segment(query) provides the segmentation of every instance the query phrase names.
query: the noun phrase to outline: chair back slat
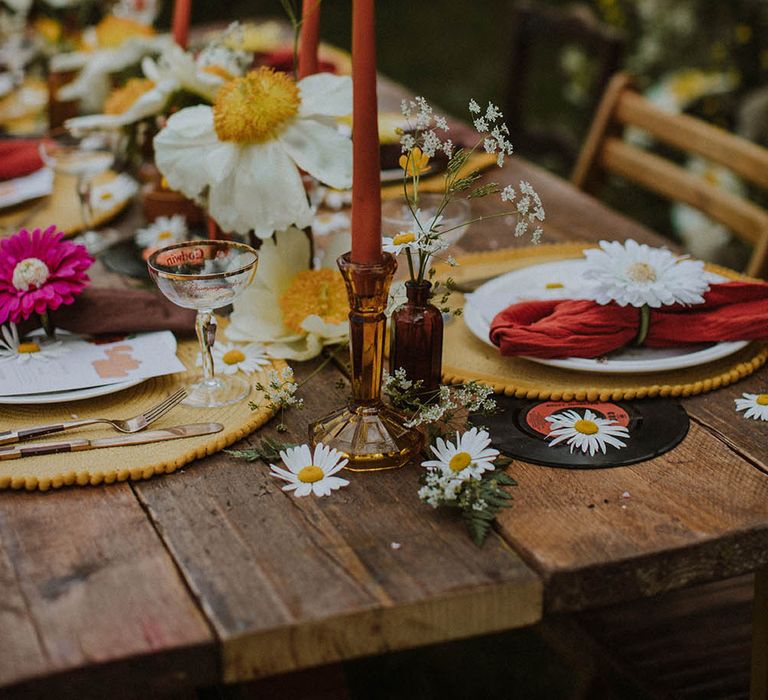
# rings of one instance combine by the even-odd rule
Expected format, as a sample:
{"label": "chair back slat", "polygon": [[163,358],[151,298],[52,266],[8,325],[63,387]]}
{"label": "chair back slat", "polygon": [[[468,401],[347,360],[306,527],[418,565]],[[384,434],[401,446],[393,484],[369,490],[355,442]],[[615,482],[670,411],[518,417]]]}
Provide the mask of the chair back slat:
{"label": "chair back slat", "polygon": [[667,159],[624,141],[622,137],[626,126],[636,127],[648,133],[659,141],[690,154],[695,154],[727,168],[756,186],[768,189],[768,150],[690,116],[664,112],[634,91],[631,78],[623,73],[618,73],[611,80],[605,92],[571,177],[572,183],[582,190],[596,192],[603,174],[610,173],[637,184],[670,200],[690,205],[727,227],[737,236],[752,245],[753,251],[746,271],[753,276],[768,277],[768,211],[739,195],[724,190]]}
{"label": "chair back slat", "polygon": [[660,141],[690,153],[694,153],[725,167],[756,185],[768,189],[768,150],[719,128],[684,114],[670,114],[658,108],[645,98],[635,92],[625,91],[620,97],[616,106],[615,117],[620,123],[637,127],[647,132]]}

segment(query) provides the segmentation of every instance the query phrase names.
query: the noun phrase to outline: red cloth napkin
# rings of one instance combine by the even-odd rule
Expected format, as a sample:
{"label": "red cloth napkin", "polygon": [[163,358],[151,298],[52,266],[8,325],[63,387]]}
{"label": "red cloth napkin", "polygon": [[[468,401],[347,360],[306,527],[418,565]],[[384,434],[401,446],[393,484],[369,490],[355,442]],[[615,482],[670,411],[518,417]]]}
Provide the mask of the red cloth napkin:
{"label": "red cloth napkin", "polygon": [[0,139],[0,180],[7,180],[12,179],[33,173],[44,166],[38,150],[40,141],[36,139]]}
{"label": "red cloth napkin", "polygon": [[[631,343],[638,335],[640,309],[630,306],[621,307],[616,304],[600,305],[592,301],[576,300],[525,301],[514,305],[496,315],[491,324],[490,339],[505,356],[523,355],[544,358],[580,357],[585,358],[598,357]],[[650,328],[644,346],[662,347],[737,340],[768,340],[768,283],[729,282],[712,286],[706,294],[704,304],[693,306],[672,305],[651,310]]]}
{"label": "red cloth napkin", "polygon": [[[269,53],[257,56],[254,62],[255,67],[262,66],[267,66],[282,72],[292,72],[294,64],[294,54],[292,49],[280,49]],[[319,72],[338,73],[337,65],[329,61],[319,60],[318,66]]]}

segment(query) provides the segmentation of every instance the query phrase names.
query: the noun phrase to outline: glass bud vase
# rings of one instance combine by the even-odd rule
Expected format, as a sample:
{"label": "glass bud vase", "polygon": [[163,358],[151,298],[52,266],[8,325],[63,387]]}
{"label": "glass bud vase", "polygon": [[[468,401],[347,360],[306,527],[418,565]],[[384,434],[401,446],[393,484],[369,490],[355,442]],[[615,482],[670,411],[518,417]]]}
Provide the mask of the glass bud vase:
{"label": "glass bud vase", "polygon": [[390,374],[400,368],[404,369],[409,380],[422,382],[422,393],[426,394],[436,391],[440,385],[442,369],[443,321],[441,311],[429,302],[430,297],[431,283],[408,281],[406,285],[407,302],[396,309],[391,318]]}

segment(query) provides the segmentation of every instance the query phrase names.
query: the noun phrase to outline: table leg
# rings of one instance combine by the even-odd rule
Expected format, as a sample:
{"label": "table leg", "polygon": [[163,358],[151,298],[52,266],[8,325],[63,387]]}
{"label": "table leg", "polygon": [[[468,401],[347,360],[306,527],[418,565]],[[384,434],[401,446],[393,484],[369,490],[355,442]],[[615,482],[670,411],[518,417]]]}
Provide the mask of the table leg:
{"label": "table leg", "polygon": [[768,696],[768,567],[755,573],[753,613],[753,627],[751,671],[750,700],[766,700]]}

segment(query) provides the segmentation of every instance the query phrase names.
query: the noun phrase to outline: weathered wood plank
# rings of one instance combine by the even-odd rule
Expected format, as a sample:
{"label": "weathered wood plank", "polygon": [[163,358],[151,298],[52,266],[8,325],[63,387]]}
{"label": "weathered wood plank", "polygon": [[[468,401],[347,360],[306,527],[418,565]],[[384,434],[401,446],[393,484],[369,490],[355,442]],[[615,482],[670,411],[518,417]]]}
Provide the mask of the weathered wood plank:
{"label": "weathered wood plank", "polygon": [[[351,486],[325,499],[298,499],[284,492],[262,462],[249,463],[220,454],[175,477],[135,485],[138,493],[223,642],[224,679],[230,681],[261,677],[388,650],[405,648],[530,624],[539,619],[541,591],[539,578],[494,534],[480,550],[471,543],[458,520],[434,512],[417,500],[418,467],[376,474],[350,475]],[[343,401],[347,392],[334,387],[341,375],[328,368],[304,390],[306,409],[288,414],[292,441],[305,441],[307,422]],[[312,367],[301,366],[304,377]]]}
{"label": "weathered wood plank", "polygon": [[691,416],[734,450],[768,474],[768,422],[745,419],[742,413],[736,412],[734,400],[741,397],[743,393],[759,394],[768,391],[768,368],[764,367],[754,374],[735,384],[716,391],[686,400],[683,405]]}
{"label": "weathered wood plank", "polygon": [[[15,686],[18,693],[65,693],[77,688],[81,698],[104,691],[104,686],[97,683],[125,673],[124,688],[151,689],[157,693],[215,680],[218,668],[211,631],[184,585],[173,563],[128,485],[105,488],[75,488],[46,493],[0,493],[0,588],[3,594],[0,619],[0,686]],[[35,685],[44,676],[50,677],[45,684]]]}
{"label": "weathered wood plank", "polygon": [[705,429],[694,423],[685,441],[674,450],[654,460],[629,467],[600,470],[572,470],[548,468],[516,462],[508,470],[519,481],[514,507],[500,514],[500,532],[545,579],[545,612],[578,610],[656,594],[700,582],[726,578],[754,570],[768,563],[767,476],[753,467]]}

